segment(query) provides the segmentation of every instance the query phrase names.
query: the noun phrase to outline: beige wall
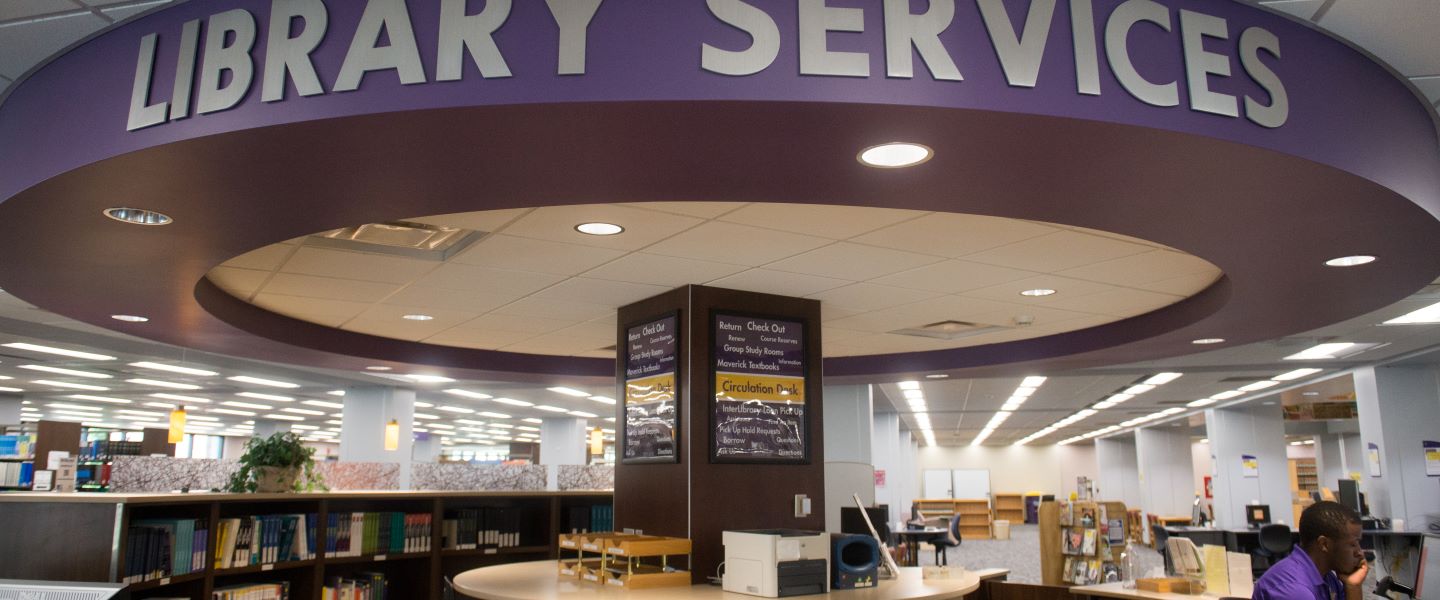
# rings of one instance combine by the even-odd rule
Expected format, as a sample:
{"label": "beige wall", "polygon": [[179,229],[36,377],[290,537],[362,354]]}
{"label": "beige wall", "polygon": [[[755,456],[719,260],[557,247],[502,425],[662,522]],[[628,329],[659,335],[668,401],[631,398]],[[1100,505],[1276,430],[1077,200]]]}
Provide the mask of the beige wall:
{"label": "beige wall", "polygon": [[1066,496],[1075,491],[1076,477],[1085,476],[1096,479],[1098,471],[1094,445],[1076,445],[1062,446],[1046,445],[1040,446],[920,447],[916,454],[920,473],[927,469],[988,469],[990,473],[991,491],[1001,493],[1024,493],[1033,491]]}

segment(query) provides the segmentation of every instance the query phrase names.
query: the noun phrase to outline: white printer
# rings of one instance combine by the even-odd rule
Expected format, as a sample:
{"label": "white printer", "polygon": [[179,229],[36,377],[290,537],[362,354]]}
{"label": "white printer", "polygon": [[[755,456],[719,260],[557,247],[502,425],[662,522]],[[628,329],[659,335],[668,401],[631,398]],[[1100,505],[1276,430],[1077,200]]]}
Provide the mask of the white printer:
{"label": "white printer", "polygon": [[828,589],[831,537],[823,532],[787,529],[724,531],[722,538],[725,550],[723,585],[724,591],[767,597],[781,597],[825,593]]}

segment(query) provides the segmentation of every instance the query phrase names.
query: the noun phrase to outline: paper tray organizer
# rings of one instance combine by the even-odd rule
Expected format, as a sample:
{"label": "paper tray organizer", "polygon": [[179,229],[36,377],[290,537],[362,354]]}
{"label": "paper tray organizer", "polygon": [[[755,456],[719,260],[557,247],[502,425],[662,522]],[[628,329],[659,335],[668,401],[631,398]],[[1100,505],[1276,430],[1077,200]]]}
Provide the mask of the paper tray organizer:
{"label": "paper tray organizer", "polygon": [[[683,555],[688,558],[691,551],[691,540],[683,538],[607,533],[563,534],[559,536],[559,547],[563,555],[559,562],[559,576],[573,577],[584,581],[633,589],[691,585],[690,572],[669,568],[670,557]],[[573,551],[573,557],[565,553]]]}

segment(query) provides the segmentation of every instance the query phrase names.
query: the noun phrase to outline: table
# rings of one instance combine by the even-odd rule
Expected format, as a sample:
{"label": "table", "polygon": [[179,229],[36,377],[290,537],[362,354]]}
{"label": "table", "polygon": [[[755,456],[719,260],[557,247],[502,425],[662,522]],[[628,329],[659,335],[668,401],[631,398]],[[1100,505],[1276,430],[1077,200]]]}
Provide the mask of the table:
{"label": "table", "polygon": [[928,527],[921,529],[903,529],[892,532],[899,537],[901,542],[905,543],[906,549],[903,566],[919,566],[919,544],[942,537],[946,534],[946,530],[942,528]]}
{"label": "table", "polygon": [[[619,600],[756,600],[756,596],[725,592],[718,586],[704,585],[636,590],[627,590],[558,576],[558,561],[547,560],[486,567],[463,572],[454,579],[455,590],[460,596],[483,600],[561,600],[597,598]],[[901,568],[899,579],[881,580],[877,588],[837,591],[823,596],[811,595],[806,598],[832,597],[843,600],[941,600],[961,598],[979,588],[981,578],[974,572],[965,572],[955,579],[943,580],[923,580],[920,567]]]}
{"label": "table", "polygon": [[1208,593],[1196,595],[1152,592],[1135,589],[1127,589],[1124,582],[1110,583],[1071,587],[1069,591],[1072,595],[1084,598],[1112,598],[1124,600],[1144,599],[1149,600],[1217,600],[1222,597]]}

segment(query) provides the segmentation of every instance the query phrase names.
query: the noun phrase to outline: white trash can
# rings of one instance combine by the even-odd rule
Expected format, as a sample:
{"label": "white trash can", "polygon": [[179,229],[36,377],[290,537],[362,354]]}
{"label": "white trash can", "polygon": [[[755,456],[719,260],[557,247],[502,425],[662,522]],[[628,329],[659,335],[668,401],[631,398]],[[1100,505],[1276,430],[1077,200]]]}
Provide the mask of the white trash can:
{"label": "white trash can", "polygon": [[1007,520],[995,520],[992,527],[994,535],[994,539],[999,540],[1006,540],[1010,539],[1010,522]]}

